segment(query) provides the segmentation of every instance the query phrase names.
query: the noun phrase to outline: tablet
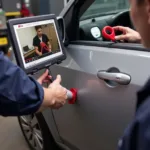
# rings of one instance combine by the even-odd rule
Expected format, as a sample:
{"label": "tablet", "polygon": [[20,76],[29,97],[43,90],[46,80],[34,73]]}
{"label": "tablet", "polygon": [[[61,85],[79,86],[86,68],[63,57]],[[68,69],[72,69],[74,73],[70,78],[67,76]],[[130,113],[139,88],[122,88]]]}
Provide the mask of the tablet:
{"label": "tablet", "polygon": [[65,49],[60,35],[61,35],[58,27],[58,23],[55,15],[45,15],[41,16],[37,16],[26,18],[22,18],[10,20],[7,23],[13,48],[16,57],[17,63],[27,74],[34,73],[41,69],[48,67],[57,63],[59,63],[66,59]]}

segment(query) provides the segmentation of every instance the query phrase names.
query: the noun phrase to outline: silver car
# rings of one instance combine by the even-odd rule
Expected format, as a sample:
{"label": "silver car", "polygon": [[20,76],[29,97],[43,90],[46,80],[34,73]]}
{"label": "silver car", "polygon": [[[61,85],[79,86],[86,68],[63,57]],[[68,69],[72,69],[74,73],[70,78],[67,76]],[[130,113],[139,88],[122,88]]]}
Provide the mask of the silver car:
{"label": "silver car", "polygon": [[[114,43],[103,38],[101,31],[105,25],[114,26],[119,25],[126,26],[133,28],[129,15],[129,6],[126,0],[107,0],[103,1],[95,0],[70,0],[66,7],[61,12],[60,16],[64,18],[66,32],[64,43],[66,47],[67,59],[59,65],[56,65],[51,68],[52,75],[55,76],[60,73],[63,80],[62,85],[68,88],[77,88],[78,90],[77,102],[73,105],[67,104],[59,110],[54,110],[48,109],[42,113],[37,115],[32,115],[19,117],[19,122],[24,135],[31,149],[38,150],[62,149],[67,150],[116,150],[119,139],[123,134],[124,130],[132,119],[136,109],[136,93],[144,84],[148,78],[150,73],[149,69],[150,65],[150,54],[148,50],[143,48],[141,44],[120,42],[118,43]],[[58,19],[60,22],[60,29],[63,29],[63,23]]]}

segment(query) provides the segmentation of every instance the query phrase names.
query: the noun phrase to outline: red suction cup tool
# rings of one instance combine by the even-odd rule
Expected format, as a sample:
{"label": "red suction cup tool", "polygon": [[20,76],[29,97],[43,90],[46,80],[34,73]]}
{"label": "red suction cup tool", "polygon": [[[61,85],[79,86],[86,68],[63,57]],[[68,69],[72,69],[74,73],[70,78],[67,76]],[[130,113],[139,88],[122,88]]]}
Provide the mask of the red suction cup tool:
{"label": "red suction cup tool", "polygon": [[105,26],[102,31],[102,34],[105,39],[110,40],[114,42],[115,42],[115,32],[113,28],[109,26]]}
{"label": "red suction cup tool", "polygon": [[75,104],[75,103],[77,99],[77,89],[74,88],[70,89],[70,90],[67,95],[68,95],[68,103],[71,104]]}

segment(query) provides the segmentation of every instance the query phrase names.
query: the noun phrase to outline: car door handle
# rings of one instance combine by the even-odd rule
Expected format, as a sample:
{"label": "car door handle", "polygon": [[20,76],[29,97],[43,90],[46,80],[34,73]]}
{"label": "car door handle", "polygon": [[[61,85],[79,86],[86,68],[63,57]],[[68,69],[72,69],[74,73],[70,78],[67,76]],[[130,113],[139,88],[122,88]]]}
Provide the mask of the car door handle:
{"label": "car door handle", "polygon": [[97,74],[98,78],[104,80],[108,80],[113,81],[121,85],[128,85],[131,81],[131,76],[124,73],[119,72],[119,73],[108,72],[104,71],[99,71]]}

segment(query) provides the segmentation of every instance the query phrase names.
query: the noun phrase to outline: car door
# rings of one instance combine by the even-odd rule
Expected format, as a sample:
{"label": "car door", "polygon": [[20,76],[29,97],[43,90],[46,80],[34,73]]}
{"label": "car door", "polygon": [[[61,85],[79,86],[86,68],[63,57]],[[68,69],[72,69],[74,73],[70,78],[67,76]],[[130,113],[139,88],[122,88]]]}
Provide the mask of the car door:
{"label": "car door", "polygon": [[59,134],[64,143],[69,147],[73,149],[88,150],[113,150],[117,149],[118,141],[123,134],[124,130],[132,119],[136,109],[136,93],[144,84],[148,78],[150,73],[149,67],[150,61],[150,53],[140,45],[125,46],[127,44],[122,44],[123,46],[119,48],[119,44],[113,45],[108,42],[97,42],[83,41],[77,40],[79,36],[75,33],[80,29],[76,27],[79,25],[78,19],[92,3],[92,0],[87,0],[83,1],[70,1],[67,8],[60,14],[64,16],[66,27],[66,31],[68,38],[70,41],[66,47],[67,59],[58,66],[53,66],[52,71],[53,77],[60,73],[62,77],[62,84],[69,89],[70,88],[78,88],[77,102],[74,105],[66,104],[62,109],[53,111],[54,116]]}

